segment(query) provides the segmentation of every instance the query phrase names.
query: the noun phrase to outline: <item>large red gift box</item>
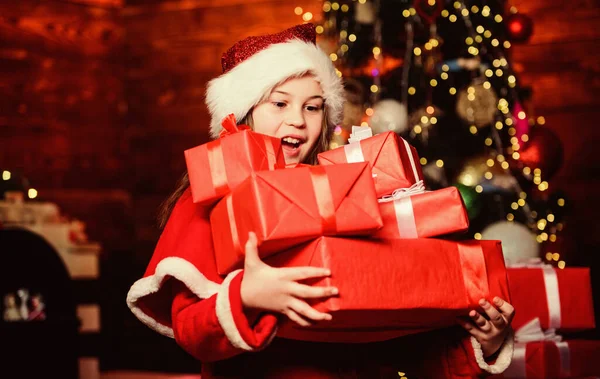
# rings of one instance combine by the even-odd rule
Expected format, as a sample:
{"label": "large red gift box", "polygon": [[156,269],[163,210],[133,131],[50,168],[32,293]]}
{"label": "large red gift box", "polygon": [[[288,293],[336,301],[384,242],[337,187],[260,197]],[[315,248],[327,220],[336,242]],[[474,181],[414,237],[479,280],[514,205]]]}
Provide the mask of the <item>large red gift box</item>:
{"label": "large red gift box", "polygon": [[511,295],[513,300],[512,304],[515,308],[515,315],[512,324],[516,330],[534,318],[539,317],[542,329],[554,328],[564,332],[580,331],[595,328],[594,309],[589,268],[574,268],[556,269],[551,267],[529,268],[516,268],[508,267],[507,272]]}
{"label": "large red gift box", "polygon": [[534,379],[557,378],[579,378],[600,376],[600,365],[598,361],[600,354],[600,341],[588,340],[569,340],[560,342],[544,341],[515,344],[515,348],[511,364],[503,374],[490,377],[493,378],[519,378]]}
{"label": "large red gift box", "polygon": [[[479,309],[478,302],[482,297],[491,301],[495,295],[510,301],[501,245],[499,241],[467,241],[455,242],[438,239],[407,239],[379,240],[355,238],[321,237],[305,245],[299,246],[268,258],[265,262],[276,267],[313,266],[330,268],[332,276],[308,282],[318,286],[336,286],[339,290],[339,296],[309,301],[315,309],[332,314],[333,320],[319,322],[305,330],[340,331],[356,332],[404,330],[407,334],[419,329],[433,329],[456,325],[456,316],[466,316],[471,309]],[[293,338],[300,333],[290,321],[281,326],[279,336]]]}
{"label": "large red gift box", "polygon": [[419,158],[416,149],[394,132],[386,132],[318,154],[318,160],[321,165],[327,165],[368,161],[372,165],[377,197],[391,194],[395,189],[409,187],[423,179]]}
{"label": "large red gift box", "polygon": [[455,187],[449,187],[434,191],[421,191],[411,195],[409,192],[399,193],[399,197],[390,197],[388,201],[384,198],[380,200],[380,211],[385,225],[373,235],[378,238],[419,238],[439,236],[466,231],[469,227],[469,220],[465,206],[459,190]]}
{"label": "large red gift box", "polygon": [[250,231],[256,232],[260,256],[265,257],[323,235],[368,235],[383,226],[379,210],[370,168],[367,162],[329,166],[305,166],[273,171],[264,171],[255,173],[217,204],[211,212],[210,216],[217,267],[219,274],[225,274],[242,265],[244,254],[244,247]]}
{"label": "large red gift box", "polygon": [[286,167],[280,139],[253,132],[248,127],[236,129],[235,120],[227,119],[222,124],[231,131],[226,130],[219,139],[207,143],[184,151],[193,202],[205,205],[211,205],[227,194],[249,176],[252,172],[264,170],[272,170]]}

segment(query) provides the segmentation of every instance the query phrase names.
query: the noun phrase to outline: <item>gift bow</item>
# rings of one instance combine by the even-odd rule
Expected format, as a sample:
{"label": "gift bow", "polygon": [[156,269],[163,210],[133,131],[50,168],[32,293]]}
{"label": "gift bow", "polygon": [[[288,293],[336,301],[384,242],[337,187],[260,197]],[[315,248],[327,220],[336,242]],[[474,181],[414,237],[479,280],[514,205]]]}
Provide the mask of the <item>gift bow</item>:
{"label": "gift bow", "polygon": [[565,378],[570,376],[570,350],[567,342],[562,340],[562,336],[557,335],[554,328],[543,331],[541,325],[539,318],[534,318],[515,332],[515,343],[512,362],[503,374],[505,378],[527,378],[527,370],[526,355],[527,343],[532,342],[554,342],[559,351],[560,363],[560,371],[558,377]]}
{"label": "gift bow", "polygon": [[515,333],[515,342],[520,343],[524,343],[538,341],[553,341],[558,342],[562,341],[562,336],[557,334],[556,333],[556,329],[552,328],[546,330],[542,330],[540,320],[538,316],[530,321],[519,328]]}
{"label": "gift bow", "polygon": [[358,142],[364,139],[369,138],[373,136],[372,129],[368,126],[352,126],[352,132],[348,140],[349,143]]}
{"label": "gift bow", "polygon": [[561,305],[557,275],[555,269],[550,265],[544,262],[539,258],[531,258],[529,259],[518,260],[514,262],[507,262],[507,267],[512,268],[537,268],[542,270],[547,299],[549,323],[549,328],[557,329],[561,327]]}
{"label": "gift bow", "polygon": [[399,188],[393,191],[392,195],[386,195],[379,199],[378,200],[379,203],[391,202],[392,201],[397,200],[414,195],[419,194],[426,192],[425,187],[423,180],[420,180],[414,184],[410,187],[406,188]]}
{"label": "gift bow", "polygon": [[223,118],[221,122],[223,129],[219,134],[220,138],[245,130],[251,130],[250,126],[246,125],[238,125],[234,114],[232,113]]}

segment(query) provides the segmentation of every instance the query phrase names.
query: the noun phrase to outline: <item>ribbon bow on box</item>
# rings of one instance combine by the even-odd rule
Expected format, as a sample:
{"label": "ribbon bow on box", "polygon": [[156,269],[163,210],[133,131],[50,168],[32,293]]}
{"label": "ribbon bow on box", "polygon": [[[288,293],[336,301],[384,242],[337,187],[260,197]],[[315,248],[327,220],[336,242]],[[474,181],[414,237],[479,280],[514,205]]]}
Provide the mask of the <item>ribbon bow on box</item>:
{"label": "ribbon bow on box", "polygon": [[223,128],[219,135],[219,139],[229,135],[246,130],[251,130],[250,126],[242,124],[243,125],[238,125],[234,114],[232,113],[222,119],[221,124]]}
{"label": "ribbon bow on box", "polygon": [[426,193],[425,186],[423,180],[419,180],[418,182],[407,188],[399,188],[393,191],[392,195],[386,195],[377,200],[379,203],[383,203],[392,201],[411,196],[417,194]]}

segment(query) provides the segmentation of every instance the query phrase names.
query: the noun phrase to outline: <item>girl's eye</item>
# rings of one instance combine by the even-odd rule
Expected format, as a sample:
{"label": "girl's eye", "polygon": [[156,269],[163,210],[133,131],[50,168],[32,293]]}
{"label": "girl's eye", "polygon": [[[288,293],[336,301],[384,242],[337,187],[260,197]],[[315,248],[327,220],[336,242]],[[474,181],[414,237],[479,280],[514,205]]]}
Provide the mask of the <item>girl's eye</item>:
{"label": "girl's eye", "polygon": [[319,111],[324,107],[320,106],[319,106],[310,105],[306,106],[306,109],[311,112],[315,112]]}
{"label": "girl's eye", "polygon": [[282,102],[273,102],[273,105],[278,108],[282,108],[286,106],[286,103]]}

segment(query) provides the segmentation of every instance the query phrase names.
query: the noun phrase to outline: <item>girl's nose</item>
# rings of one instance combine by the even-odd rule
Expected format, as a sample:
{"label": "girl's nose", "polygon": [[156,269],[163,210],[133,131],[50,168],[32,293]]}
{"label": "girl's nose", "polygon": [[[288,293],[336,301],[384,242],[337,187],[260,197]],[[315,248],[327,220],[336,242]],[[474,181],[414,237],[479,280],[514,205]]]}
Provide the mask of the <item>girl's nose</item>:
{"label": "girl's nose", "polygon": [[305,127],[305,123],[304,116],[302,110],[303,109],[292,109],[292,107],[291,106],[288,113],[286,116],[286,123],[291,126],[293,126],[297,128],[303,128]]}

